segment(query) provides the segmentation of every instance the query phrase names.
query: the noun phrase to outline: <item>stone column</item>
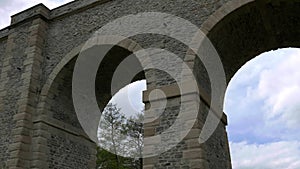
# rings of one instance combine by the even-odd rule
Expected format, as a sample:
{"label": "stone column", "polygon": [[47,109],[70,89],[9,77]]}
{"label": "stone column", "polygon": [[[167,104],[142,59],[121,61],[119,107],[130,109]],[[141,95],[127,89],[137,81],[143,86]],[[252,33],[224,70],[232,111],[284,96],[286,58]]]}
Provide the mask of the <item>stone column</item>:
{"label": "stone column", "polygon": [[[173,148],[161,154],[144,159],[143,164],[144,164],[143,169],[164,168],[176,168],[199,169],[217,169],[221,166],[227,169],[231,169],[228,142],[225,126],[227,125],[227,117],[223,112],[223,117],[220,117],[220,122],[219,126],[209,140],[205,143],[199,145],[199,137],[203,126],[210,108],[210,97],[202,87],[198,85],[196,91],[193,85],[192,75],[183,72],[182,82],[179,84],[175,84],[160,86],[159,87],[151,86],[148,90],[143,92],[143,99],[146,108],[145,113],[145,117],[152,117],[152,114],[158,115],[154,113],[164,108],[164,112],[169,116],[167,121],[162,115],[155,120],[144,125],[145,131],[145,138],[161,134],[161,132],[166,131],[171,124],[166,123],[173,123],[175,118],[179,119],[183,122],[184,126],[191,125],[192,127],[184,138]],[[155,147],[161,142],[169,140],[153,140],[144,143],[145,146],[144,151],[154,147],[158,148],[165,148],[163,147]],[[165,96],[157,97],[153,101],[149,96],[153,90],[159,90],[163,92]],[[186,57],[186,63],[192,70],[194,63],[194,57]],[[167,107],[162,107],[165,106],[158,103],[163,99],[167,99]],[[219,150],[210,146],[215,144],[218,149],[220,143],[226,145]],[[176,134],[180,134],[183,127],[174,132]],[[180,110],[182,115],[178,115]],[[182,109],[178,110],[181,105]],[[185,89],[181,90],[183,86]],[[150,107],[151,111],[148,110]]]}
{"label": "stone column", "polygon": [[[12,17],[12,27],[17,26],[24,22],[29,25],[27,32],[26,47],[22,47],[26,50],[18,57],[23,57],[22,67],[20,67],[21,75],[19,81],[23,84],[16,89],[21,93],[16,103],[17,108],[13,119],[14,127],[11,133],[12,134],[11,141],[12,142],[9,146],[9,153],[8,168],[29,168],[31,163],[32,157],[41,147],[37,146],[32,148],[31,144],[35,141],[32,137],[33,131],[33,125],[32,118],[33,114],[36,110],[36,106],[37,106],[40,88],[40,78],[42,73],[41,66],[43,61],[42,52],[44,41],[46,35],[47,25],[46,21],[45,21],[49,14],[49,9],[42,5],[38,5],[29,10],[37,12],[32,16],[28,15],[28,11],[25,11]],[[13,33],[9,35],[11,39],[16,38],[14,39],[23,38],[25,37],[18,37]],[[9,48],[14,48],[12,43],[8,49],[7,55],[9,55]],[[21,46],[15,46],[20,49]]]}

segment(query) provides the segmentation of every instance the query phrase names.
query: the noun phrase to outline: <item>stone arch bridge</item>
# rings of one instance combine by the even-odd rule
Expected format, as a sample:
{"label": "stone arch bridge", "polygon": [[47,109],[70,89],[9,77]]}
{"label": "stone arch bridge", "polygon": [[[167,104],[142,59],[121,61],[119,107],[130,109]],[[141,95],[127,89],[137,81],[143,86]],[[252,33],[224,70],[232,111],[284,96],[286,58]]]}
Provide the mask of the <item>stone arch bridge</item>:
{"label": "stone arch bridge", "polygon": [[[72,74],[76,60],[82,46],[93,34],[97,30],[109,22],[122,16],[144,12],[163,12],[183,18],[198,26],[201,31],[209,38],[219,55],[223,65],[227,83],[242,65],[262,52],[284,47],[300,47],[300,0],[294,0],[167,0],[163,1],[159,0],[77,0],[49,11],[45,5],[40,4],[12,16],[10,25],[0,31],[0,168],[95,168],[95,145],[89,138],[82,129],[75,114],[72,98]],[[192,54],[186,55],[189,51],[187,46],[180,42],[169,37],[155,34],[145,34],[131,37],[126,41],[112,47],[105,57],[98,70],[96,83],[101,84],[101,88],[95,88],[100,99],[99,105],[100,109],[105,106],[112,96],[110,89],[111,78],[115,69],[122,60],[135,51],[139,50],[139,46],[146,48],[163,48],[174,53],[190,66],[198,83],[200,92],[186,94],[187,101],[190,106],[200,103],[199,113],[195,123],[186,137],[172,149],[159,155],[144,159],[144,168],[172,168],[231,169],[230,156],[226,131],[227,119],[224,113],[213,135],[203,144],[198,143],[199,135],[211,104],[211,92],[209,78],[202,63]],[[153,136],[168,128],[178,113],[178,108],[181,103],[177,82],[164,71],[151,70],[139,73],[132,81],[146,78],[148,90],[144,92],[144,104],[149,107],[149,101],[148,96],[151,90],[157,88],[165,92],[168,102],[163,115],[155,121],[145,125],[145,137]],[[161,60],[158,62],[168,62],[168,60]],[[224,91],[220,96],[223,100]]]}

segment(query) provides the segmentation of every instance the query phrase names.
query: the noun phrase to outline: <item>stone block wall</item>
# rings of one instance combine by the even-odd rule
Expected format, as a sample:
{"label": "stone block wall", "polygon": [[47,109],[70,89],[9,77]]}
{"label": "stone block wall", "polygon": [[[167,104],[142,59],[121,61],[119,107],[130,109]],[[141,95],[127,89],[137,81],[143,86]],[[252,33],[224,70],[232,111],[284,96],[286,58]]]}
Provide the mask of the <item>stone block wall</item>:
{"label": "stone block wall", "polygon": [[[11,25],[6,29],[0,31],[0,110],[0,127],[5,130],[0,131],[0,168],[93,168],[95,164],[95,146],[81,129],[75,114],[71,96],[71,88],[72,70],[81,45],[85,43],[93,34],[97,30],[107,23],[117,18],[125,15],[151,11],[170,13],[188,20],[199,27],[213,12],[228,0],[218,0],[210,1],[202,0],[192,1],[188,0],[168,1],[155,0],[151,1],[119,0],[78,0],[51,11],[43,5],[38,5],[13,16]],[[197,123],[189,135],[174,148],[156,157],[145,159],[143,168],[208,168],[212,169],[225,168],[230,168],[230,160],[226,133],[225,129],[226,121],[221,122],[218,129],[208,144],[198,145],[196,141],[202,124],[207,114],[208,104],[202,104]],[[163,35],[137,35],[130,38],[144,48],[152,47],[163,48],[177,54],[181,59],[185,58],[187,47],[180,42]],[[149,136],[163,132],[173,123],[178,114],[178,106],[183,102],[177,94],[168,99],[168,105],[157,124],[149,124],[145,134]],[[151,76],[147,81],[148,88],[166,88],[174,86],[176,81],[163,71],[147,71],[146,74]],[[206,76],[198,76],[206,92],[210,91]],[[195,74],[205,72],[204,68],[200,66],[194,69]],[[153,61],[161,64],[168,63],[167,59]],[[188,97],[194,98],[199,97],[199,92]],[[201,102],[196,99],[188,103],[192,105],[194,101]],[[66,56],[74,58],[67,61]],[[174,67],[167,67],[171,72]],[[169,63],[165,65],[171,65],[177,63]]]}
{"label": "stone block wall", "polygon": [[2,130],[1,135],[1,167],[5,168],[8,167],[9,163],[10,152],[14,150],[13,144],[17,144],[14,135],[18,135],[21,131],[17,129],[17,124],[15,118],[18,112],[19,107],[18,102],[22,97],[22,92],[21,91],[24,85],[24,81],[21,80],[22,76],[25,72],[26,67],[24,64],[26,57],[25,52],[28,46],[29,28],[32,23],[26,23],[21,26],[17,28],[10,29],[9,34],[7,37],[5,51],[2,47],[1,58],[1,85],[0,89],[1,95],[0,99],[1,121],[2,121],[1,126]]}
{"label": "stone block wall", "polygon": [[[7,156],[7,148],[9,141],[9,137],[8,139],[9,134],[9,130],[4,130],[5,127],[6,129],[9,125],[11,121],[10,116],[8,113],[1,113],[0,117],[1,123],[0,121],[1,128],[2,130],[0,131],[1,133],[0,149],[2,150],[1,153],[0,157],[0,161],[3,161],[0,163],[0,167],[4,167]],[[7,40],[6,38],[0,40],[0,59],[1,63],[0,70],[0,75],[2,71],[2,65],[3,61],[2,61],[5,56],[5,52]]]}

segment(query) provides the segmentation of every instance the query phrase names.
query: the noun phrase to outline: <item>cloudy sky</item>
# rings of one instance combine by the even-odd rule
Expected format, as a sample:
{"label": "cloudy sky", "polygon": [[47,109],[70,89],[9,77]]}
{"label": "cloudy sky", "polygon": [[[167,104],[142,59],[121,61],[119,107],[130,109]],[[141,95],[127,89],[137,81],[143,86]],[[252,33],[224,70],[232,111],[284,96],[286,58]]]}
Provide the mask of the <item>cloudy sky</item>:
{"label": "cloudy sky", "polygon": [[300,137],[299,133],[300,125],[300,73],[299,69],[300,61],[300,49],[288,48],[264,53],[244,65],[236,74],[231,81],[226,93],[225,106],[224,111],[228,114],[229,122],[228,130],[232,156],[234,169],[271,169],[275,168],[296,169],[300,169]]}
{"label": "cloudy sky", "polygon": [[49,9],[52,9],[61,5],[73,1],[71,0],[0,0],[0,14],[1,18],[0,23],[0,29],[5,28],[3,27],[9,26],[10,22],[10,16],[29,8],[37,4],[42,3],[46,5]]}
{"label": "cloudy sky", "polygon": [[[226,94],[224,109],[228,116],[229,123],[228,130],[230,145],[233,169],[300,169],[300,137],[299,133],[300,129],[300,73],[299,69],[300,61],[300,49],[289,48],[273,51],[267,52],[260,55],[248,62],[238,71],[230,82]],[[141,98],[141,91],[145,89],[145,81],[141,81],[132,84],[128,87],[121,90],[113,99],[126,112],[132,112],[128,105],[134,106],[136,110],[142,109]],[[141,101],[137,102],[138,98]]]}
{"label": "cloudy sky", "polygon": [[[299,69],[300,61],[300,49],[294,49],[290,48],[273,51],[263,54],[250,61],[240,69],[230,82],[226,95],[224,110],[228,115],[229,124],[228,129],[232,159],[233,169],[275,169],[279,168],[292,169],[300,169],[300,137],[299,133],[300,125],[300,73]],[[10,16],[41,2],[51,9],[72,0],[0,0],[0,13],[1,17],[0,24],[0,29],[9,25],[10,21]],[[127,115],[132,115],[128,112],[140,111],[143,107],[141,99],[141,91],[145,89],[145,82],[137,82],[122,90],[114,97],[112,102],[117,102],[122,109],[127,112]]]}
{"label": "cloudy sky", "polygon": [[142,81],[137,81],[128,85],[115,94],[114,96],[110,101],[110,103],[117,104],[117,106],[121,108],[126,117],[134,116],[138,113],[140,113],[142,112],[144,108],[144,104],[142,102],[142,91],[146,90],[146,81],[144,80],[140,80]]}

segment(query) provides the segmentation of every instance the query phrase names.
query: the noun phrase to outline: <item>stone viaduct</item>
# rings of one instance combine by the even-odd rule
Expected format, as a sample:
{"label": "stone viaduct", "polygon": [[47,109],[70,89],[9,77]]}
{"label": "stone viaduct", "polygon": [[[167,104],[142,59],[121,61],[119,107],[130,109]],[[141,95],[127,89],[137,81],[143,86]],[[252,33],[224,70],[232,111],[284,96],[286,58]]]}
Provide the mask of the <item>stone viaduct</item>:
{"label": "stone viaduct", "polygon": [[[35,6],[12,16],[10,25],[0,31],[0,167],[5,169],[38,168],[42,169],[51,168],[95,168],[95,161],[96,145],[87,136],[81,128],[74,110],[72,98],[72,74],[76,59],[84,42],[92,36],[94,32],[110,21],[128,14],[136,14],[140,12],[163,12],[175,15],[185,19],[196,25],[204,32],[214,45],[220,57],[225,70],[227,84],[239,68],[248,61],[263,52],[284,47],[300,47],[300,0],[150,0],[77,0],[52,10],[41,4]],[[209,79],[202,63],[191,54],[187,55],[188,48],[182,43],[168,37],[154,34],[146,34],[132,37],[127,41],[113,47],[104,59],[99,68],[96,83],[102,86],[96,90],[100,98],[99,107],[103,109],[111,97],[110,88],[112,74],[119,63],[126,57],[138,49],[136,44],[145,48],[153,47],[166,49],[181,57],[192,69],[199,85],[199,93],[187,93],[189,107],[197,102],[201,104],[198,116],[192,130],[177,146],[160,155],[144,159],[144,169],[156,168],[181,169],[195,168],[204,169],[231,169],[231,163],[226,130],[227,116],[223,115],[217,128],[208,141],[200,145],[198,141],[199,134],[210,107],[211,92]],[[151,89],[157,88],[163,90],[168,98],[168,103],[160,119],[145,125],[145,137],[152,136],[160,133],[171,125],[178,113],[178,108],[181,102],[176,82],[165,72],[154,70],[139,73],[134,80],[144,79],[147,74],[147,89],[144,93],[145,106],[149,106],[147,95]],[[159,62],[167,62],[166,59]]]}

